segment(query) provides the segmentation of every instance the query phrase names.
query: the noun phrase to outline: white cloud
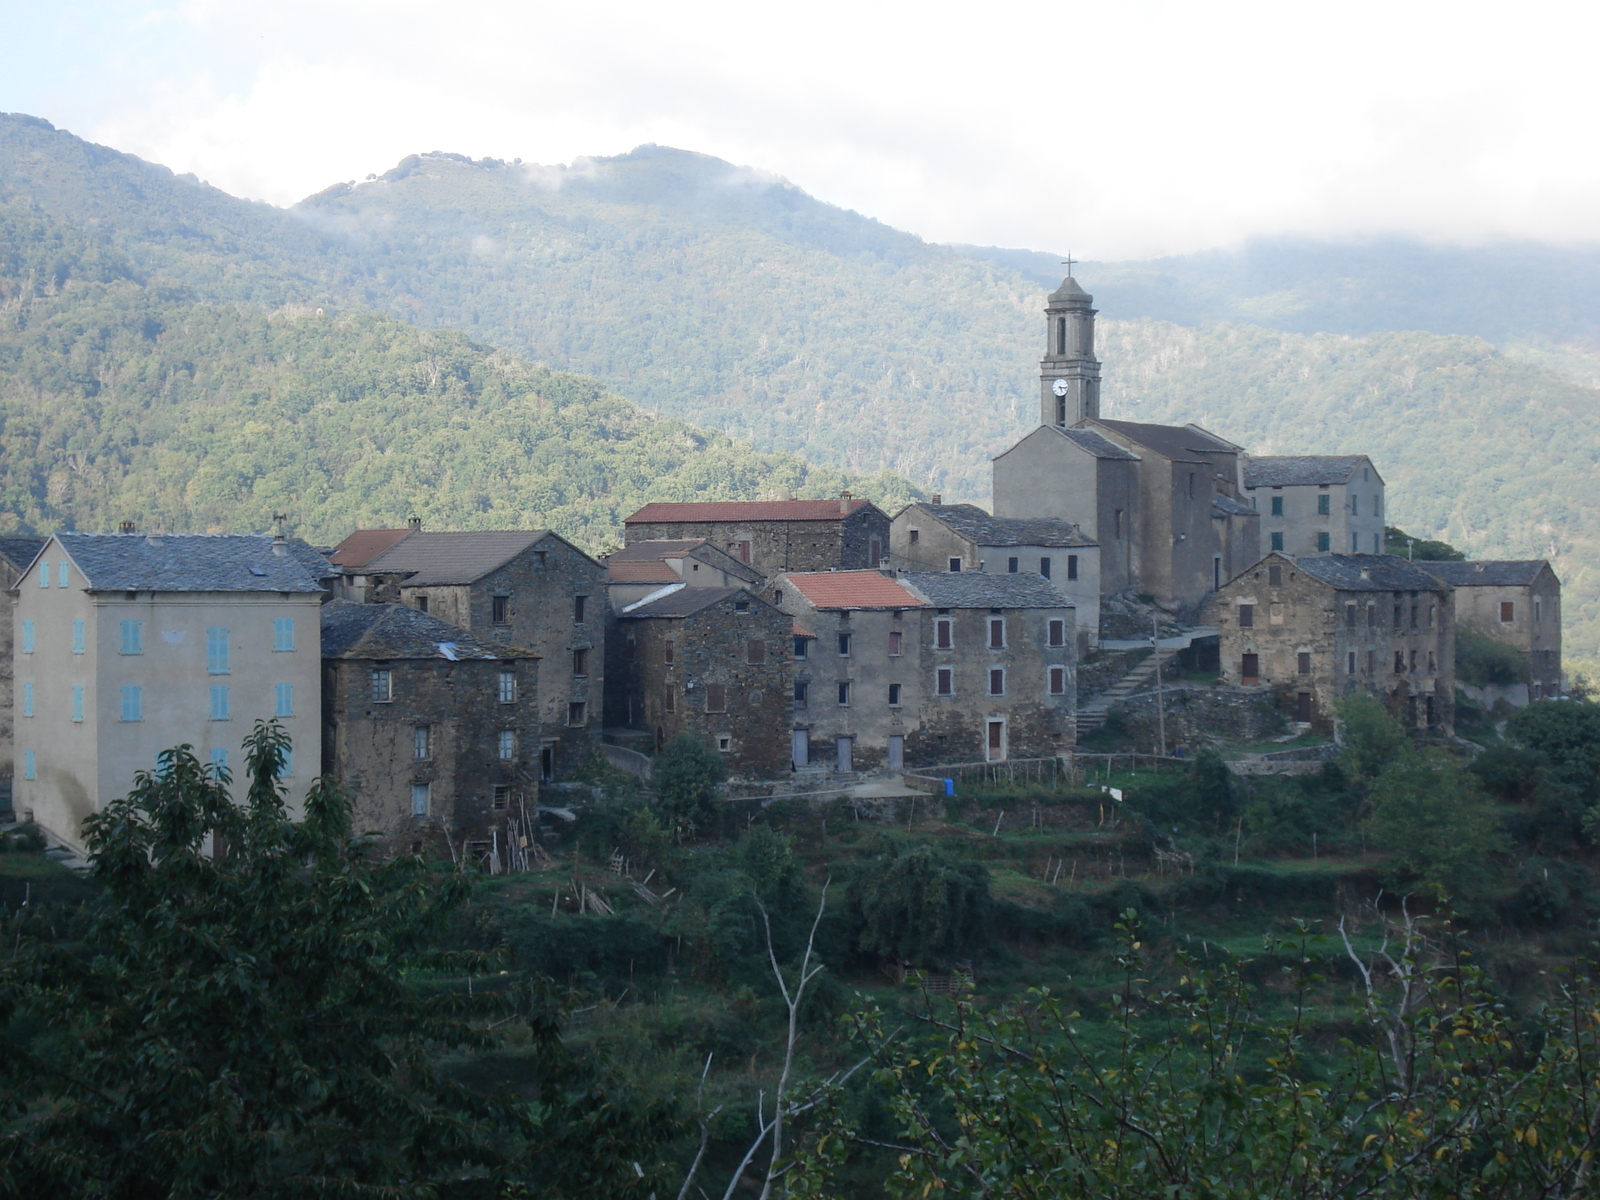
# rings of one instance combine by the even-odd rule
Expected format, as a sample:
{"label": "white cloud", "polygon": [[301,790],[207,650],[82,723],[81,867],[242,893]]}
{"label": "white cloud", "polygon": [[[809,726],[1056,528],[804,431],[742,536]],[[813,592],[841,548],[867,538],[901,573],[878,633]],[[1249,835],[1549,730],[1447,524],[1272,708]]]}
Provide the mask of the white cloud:
{"label": "white cloud", "polygon": [[1600,168],[1590,148],[1598,103],[1586,58],[1598,21],[1589,6],[1524,4],[1511,21],[1502,5],[1358,1],[1337,5],[1244,2],[846,4],[830,0],[801,7],[702,2],[665,5],[619,0],[604,6],[540,3],[337,0],[195,1],[159,11],[165,27],[177,22],[185,56],[160,57],[147,39],[105,50],[103,98],[77,115],[75,131],[205,178],[229,191],[282,203],[390,166],[408,153],[435,149],[551,164],[623,151],[645,140],[695,149],[782,174],[814,194],[934,239],[1067,248],[1095,258],[1177,252],[1284,231],[1341,236],[1394,232],[1462,240],[1507,236],[1557,240],[1600,240]]}

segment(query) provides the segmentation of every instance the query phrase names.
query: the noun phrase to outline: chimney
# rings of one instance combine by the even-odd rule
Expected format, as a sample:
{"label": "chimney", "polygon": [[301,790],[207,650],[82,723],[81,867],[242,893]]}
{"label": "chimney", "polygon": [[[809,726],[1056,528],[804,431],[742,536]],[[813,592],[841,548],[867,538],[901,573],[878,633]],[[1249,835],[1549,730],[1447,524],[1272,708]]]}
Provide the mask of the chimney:
{"label": "chimney", "polygon": [[414,532],[418,532],[422,530],[422,519],[418,516],[414,515],[408,518],[407,524],[410,531]]}
{"label": "chimney", "polygon": [[1370,569],[1363,567],[1360,572],[1361,577],[1363,580],[1370,581],[1371,577]]}
{"label": "chimney", "polygon": [[135,522],[131,521],[123,521],[119,523],[119,534],[131,535],[136,532]]}
{"label": "chimney", "polygon": [[852,493],[848,491],[842,491],[840,494],[840,510],[841,514],[849,514],[852,499]]}
{"label": "chimney", "polygon": [[274,535],[272,546],[272,554],[279,556],[287,556],[289,552],[287,546],[287,542],[285,536],[281,533]]}
{"label": "chimney", "polygon": [[934,505],[942,505],[942,494],[938,493],[934,493],[930,499],[930,503]]}
{"label": "chimney", "polygon": [[159,547],[163,544],[160,534],[156,531],[152,530],[146,534],[146,545],[153,547]]}

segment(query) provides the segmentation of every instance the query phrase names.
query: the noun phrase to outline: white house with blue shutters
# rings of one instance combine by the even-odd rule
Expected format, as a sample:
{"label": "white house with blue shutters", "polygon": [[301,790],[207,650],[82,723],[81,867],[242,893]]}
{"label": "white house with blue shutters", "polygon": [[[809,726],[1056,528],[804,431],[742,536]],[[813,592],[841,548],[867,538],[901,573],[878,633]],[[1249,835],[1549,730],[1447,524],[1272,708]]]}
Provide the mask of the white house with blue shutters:
{"label": "white house with blue shutters", "polygon": [[299,802],[320,761],[320,604],[324,594],[310,547],[268,536],[59,533],[49,537],[12,592],[15,738],[14,808],[71,847],[82,849],[82,821],[130,789],[136,770],[155,769],[159,752],[183,744],[242,778],[242,742],[258,718],[279,720],[296,747],[288,770],[291,803]]}

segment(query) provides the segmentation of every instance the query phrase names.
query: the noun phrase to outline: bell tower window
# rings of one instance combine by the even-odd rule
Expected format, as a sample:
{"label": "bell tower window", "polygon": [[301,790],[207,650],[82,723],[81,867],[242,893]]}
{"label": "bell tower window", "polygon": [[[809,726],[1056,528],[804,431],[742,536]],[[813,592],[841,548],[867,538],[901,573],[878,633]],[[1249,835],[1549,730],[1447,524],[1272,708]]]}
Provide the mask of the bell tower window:
{"label": "bell tower window", "polygon": [[1058,349],[1057,353],[1062,356],[1067,355],[1067,322],[1065,317],[1058,317],[1057,322],[1057,333]]}

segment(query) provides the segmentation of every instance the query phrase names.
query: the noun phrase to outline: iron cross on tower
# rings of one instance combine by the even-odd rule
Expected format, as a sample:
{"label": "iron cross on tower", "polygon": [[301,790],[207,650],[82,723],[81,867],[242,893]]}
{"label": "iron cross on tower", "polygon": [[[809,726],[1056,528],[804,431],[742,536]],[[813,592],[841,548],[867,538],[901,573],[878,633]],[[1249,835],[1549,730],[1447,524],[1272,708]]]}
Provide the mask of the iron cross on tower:
{"label": "iron cross on tower", "polygon": [[1067,274],[1070,279],[1072,273],[1072,267],[1078,260],[1073,259],[1069,251],[1068,256],[1063,260],[1063,264],[1067,267]]}

